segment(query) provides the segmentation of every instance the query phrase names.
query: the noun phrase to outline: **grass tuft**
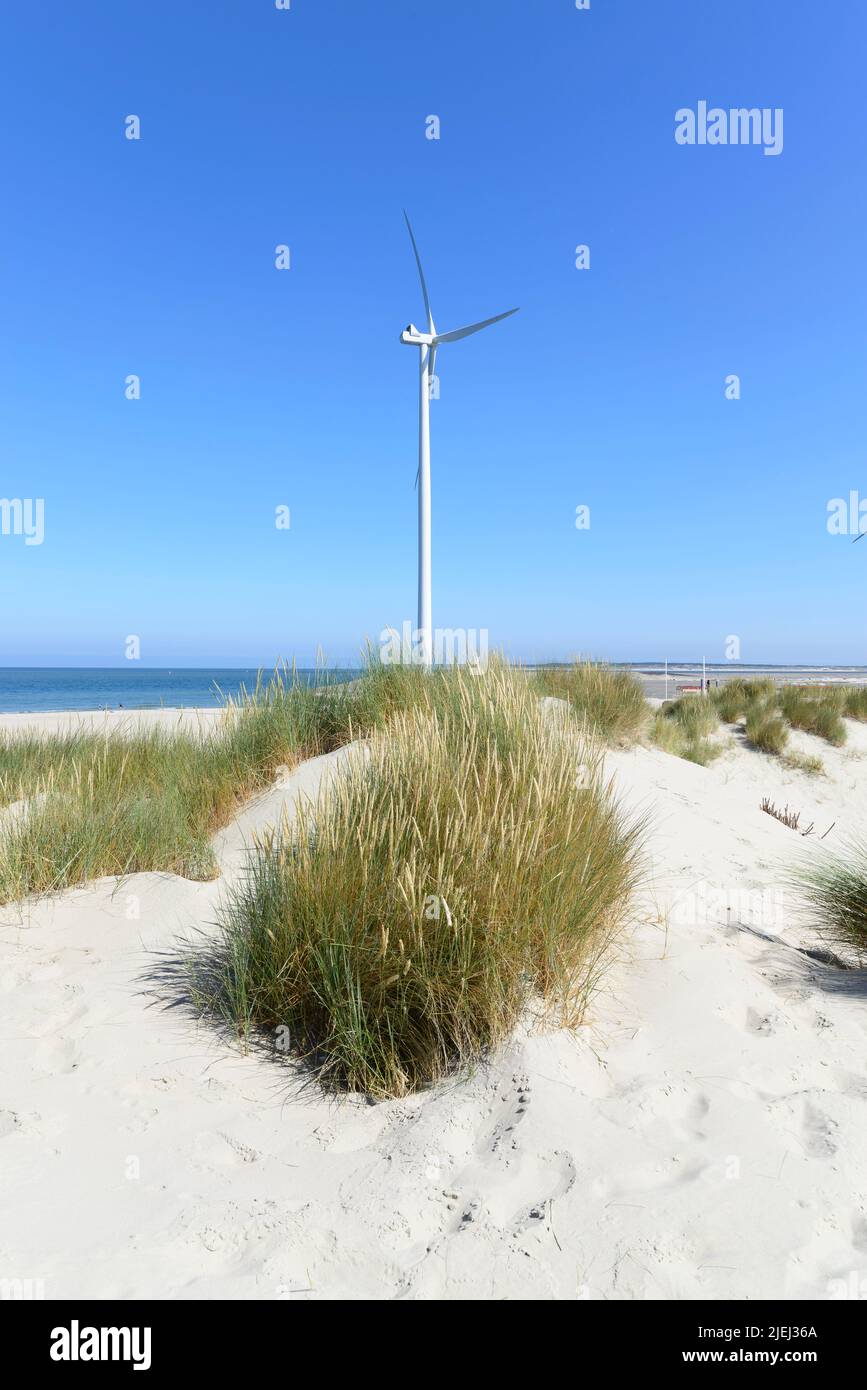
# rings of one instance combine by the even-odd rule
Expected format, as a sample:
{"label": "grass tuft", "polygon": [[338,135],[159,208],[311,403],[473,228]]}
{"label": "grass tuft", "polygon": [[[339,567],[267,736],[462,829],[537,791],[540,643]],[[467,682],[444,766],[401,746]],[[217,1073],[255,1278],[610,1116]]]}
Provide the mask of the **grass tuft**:
{"label": "grass tuft", "polygon": [[783,754],[782,760],[785,766],[796,771],[802,771],[809,775],[822,776],[825,772],[825,767],[820,757],[813,755],[805,755],[795,751]]}
{"label": "grass tuft", "polygon": [[820,933],[831,946],[843,946],[853,952],[862,966],[867,965],[867,843],[853,839],[836,853],[827,853],[795,868],[791,876],[791,885],[795,890],[801,903],[801,913]]}
{"label": "grass tuft", "polygon": [[775,699],[776,687],[772,678],[761,678],[752,680],[736,677],[710,692],[710,698],[716,707],[721,719],[729,723],[738,722],[756,703],[766,703]]}
{"label": "grass tuft", "polygon": [[541,669],[536,674],[534,685],[541,693],[567,700],[577,715],[587,721],[588,725],[610,744],[630,744],[638,738],[648,721],[649,711],[641,682],[632,672],[613,668],[604,664],[578,661],[570,667]]}
{"label": "grass tuft", "polygon": [[620,930],[639,874],[641,826],[626,820],[601,777],[599,756],[574,717],[547,718],[524,676],[497,666],[481,678],[457,670],[424,678],[408,709],[398,697],[384,732],[377,733],[311,810],[260,843],[248,876],[225,903],[217,946],[193,956],[188,969],[198,1007],[223,1019],[245,1040],[279,1037],[328,1084],[382,1097],[406,1094],[478,1061],[507,1036],[529,1004],[547,1021],[578,1022],[610,944]]}
{"label": "grass tuft", "polygon": [[841,716],[846,703],[846,690],[842,688],[785,686],[779,691],[779,707],[783,716],[791,726],[819,736],[835,746],[842,746],[846,740],[846,728]]}
{"label": "grass tuft", "polygon": [[705,767],[723,752],[721,744],[709,742],[707,735],[716,731],[719,725],[719,717],[714,703],[704,696],[685,696],[680,699],[664,703],[655,715],[651,728],[651,741],[665,751]]}
{"label": "grass tuft", "polygon": [[746,737],[749,743],[758,750],[772,754],[781,754],[787,745],[789,734],[785,722],[772,706],[757,703],[747,711],[745,727]]}
{"label": "grass tuft", "polygon": [[867,721],[867,685],[858,687],[847,687],[845,691],[844,712],[846,716],[861,721]]}

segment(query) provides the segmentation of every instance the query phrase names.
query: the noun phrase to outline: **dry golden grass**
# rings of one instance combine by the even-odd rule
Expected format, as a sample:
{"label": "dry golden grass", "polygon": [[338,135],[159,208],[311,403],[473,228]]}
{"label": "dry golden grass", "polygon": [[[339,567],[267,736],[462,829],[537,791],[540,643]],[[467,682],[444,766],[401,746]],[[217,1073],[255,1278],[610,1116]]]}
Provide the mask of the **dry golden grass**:
{"label": "dry golden grass", "polygon": [[825,774],[825,767],[819,756],[802,754],[795,751],[782,754],[782,761],[785,766],[795,771],[802,771],[809,775],[816,776],[821,776]]}

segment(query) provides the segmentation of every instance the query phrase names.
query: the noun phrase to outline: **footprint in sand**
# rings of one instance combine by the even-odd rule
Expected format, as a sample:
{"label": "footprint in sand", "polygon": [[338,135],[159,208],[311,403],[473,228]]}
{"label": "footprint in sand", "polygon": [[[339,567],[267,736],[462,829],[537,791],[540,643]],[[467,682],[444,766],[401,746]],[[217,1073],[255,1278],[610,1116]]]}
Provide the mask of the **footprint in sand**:
{"label": "footprint in sand", "polygon": [[867,1080],[857,1074],[844,1071],[836,1073],[836,1080],[841,1094],[849,1098],[867,1100]]}
{"label": "footprint in sand", "polygon": [[710,1100],[702,1093],[697,1093],[689,1102],[684,1113],[685,1126],[691,1131],[693,1138],[703,1140],[707,1138],[706,1132],[702,1125],[710,1110]]}
{"label": "footprint in sand", "polygon": [[131,1113],[128,1121],[118,1127],[120,1133],[141,1134],[148,1130],[152,1122],[160,1113],[157,1108],[139,1105],[133,1105],[125,1108],[129,1108]]}
{"label": "footprint in sand", "polygon": [[[491,1186],[507,1189],[513,1185],[510,1171],[518,1153],[517,1129],[527,1112],[531,1097],[530,1082],[525,1074],[514,1073],[509,1084],[503,1084],[498,1089],[499,1114],[492,1127],[481,1135],[475,1147],[475,1157],[457,1178],[455,1185],[441,1189],[447,1212],[445,1230],[451,1234],[474,1227],[491,1207],[489,1202],[484,1209],[478,1191],[481,1186],[489,1196]],[[494,1192],[495,1219],[505,1222],[506,1218]],[[501,1175],[499,1184],[495,1175]]]}
{"label": "footprint in sand", "polygon": [[41,1041],[34,1055],[34,1068],[48,1075],[68,1074],[75,1071],[79,1066],[82,1057],[77,1043],[69,1039],[51,1037]]}
{"label": "footprint in sand", "polygon": [[516,1075],[512,1077],[513,1089],[500,1094],[503,1110],[493,1129],[488,1146],[490,1154],[502,1156],[507,1166],[509,1161],[508,1152],[517,1148],[516,1129],[525,1114],[530,1103],[531,1093],[529,1079],[523,1075]]}
{"label": "footprint in sand", "polygon": [[551,1203],[570,1189],[576,1180],[576,1168],[571,1154],[561,1151],[539,1153],[519,1140],[520,1127],[527,1115],[531,1100],[531,1087],[526,1074],[514,1073],[509,1084],[499,1088],[499,1113],[478,1139],[475,1157],[459,1176],[454,1186],[444,1190],[448,1213],[446,1233],[455,1234],[488,1223],[515,1237],[530,1228],[549,1225]]}
{"label": "footprint in sand", "polygon": [[804,1105],[803,1129],[805,1150],[810,1156],[824,1158],[832,1157],[838,1150],[832,1134],[837,1127],[836,1123],[823,1113],[811,1101],[806,1100]]}
{"label": "footprint in sand", "polygon": [[745,1026],[747,1031],[757,1036],[766,1037],[772,1036],[775,1031],[774,1021],[771,1017],[752,1008],[747,1008]]}
{"label": "footprint in sand", "polygon": [[522,1205],[514,1214],[511,1224],[516,1233],[541,1223],[550,1224],[552,1203],[557,1199],[565,1195],[575,1183],[577,1175],[574,1159],[569,1152],[559,1151],[549,1155],[539,1155],[531,1160],[524,1178],[527,1188],[532,1188],[534,1196],[527,1205]]}
{"label": "footprint in sand", "polygon": [[194,1167],[208,1171],[216,1167],[223,1167],[240,1163],[255,1163],[260,1157],[259,1152],[231,1135],[219,1131],[211,1133],[203,1132],[196,1136],[192,1161]]}

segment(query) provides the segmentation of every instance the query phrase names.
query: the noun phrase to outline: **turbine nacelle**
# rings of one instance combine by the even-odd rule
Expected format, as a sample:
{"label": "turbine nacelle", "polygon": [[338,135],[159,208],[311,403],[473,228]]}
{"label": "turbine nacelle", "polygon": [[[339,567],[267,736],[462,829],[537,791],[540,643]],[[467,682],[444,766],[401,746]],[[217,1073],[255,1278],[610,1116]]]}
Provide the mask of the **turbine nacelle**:
{"label": "turbine nacelle", "polygon": [[435,336],[431,333],[423,333],[418,330],[415,325],[411,323],[407,327],[400,335],[400,341],[406,345],[422,347],[431,345]]}

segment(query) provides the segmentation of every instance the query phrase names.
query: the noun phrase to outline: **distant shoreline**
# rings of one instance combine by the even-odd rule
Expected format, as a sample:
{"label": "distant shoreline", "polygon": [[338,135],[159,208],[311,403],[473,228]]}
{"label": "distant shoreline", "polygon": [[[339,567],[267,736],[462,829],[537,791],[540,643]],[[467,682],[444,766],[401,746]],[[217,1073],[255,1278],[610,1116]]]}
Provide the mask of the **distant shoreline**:
{"label": "distant shoreline", "polygon": [[[193,671],[148,669],[136,672],[123,670],[124,685],[114,683],[115,668],[0,668],[0,733],[22,728],[52,730],[74,728],[82,722],[92,728],[114,728],[133,721],[153,727],[212,723],[226,709],[226,696],[236,697],[240,686],[253,689],[256,674],[252,669],[220,670],[201,668],[203,679],[187,680]],[[751,665],[736,663],[669,662],[667,684],[664,663],[610,663],[618,668],[631,671],[640,681],[649,699],[675,698],[679,686],[700,686],[703,669],[709,683],[714,686],[739,677],[767,677],[779,684],[867,685],[867,666],[789,665]],[[329,678],[357,678],[360,671],[350,668],[328,671]],[[568,667],[566,662],[525,665],[527,671]],[[315,675],[310,668],[296,668],[299,676]],[[47,672],[44,682],[37,677],[40,671]],[[216,693],[219,685],[223,698]]]}
{"label": "distant shoreline", "polygon": [[[867,669],[856,667],[793,667],[713,665],[707,664],[703,671],[709,686],[724,685],[737,677],[753,679],[769,678],[777,685],[867,685]],[[667,679],[664,671],[631,668],[642,684],[646,697],[659,699],[677,697],[679,687],[701,687],[703,673],[702,664],[669,665]]]}

